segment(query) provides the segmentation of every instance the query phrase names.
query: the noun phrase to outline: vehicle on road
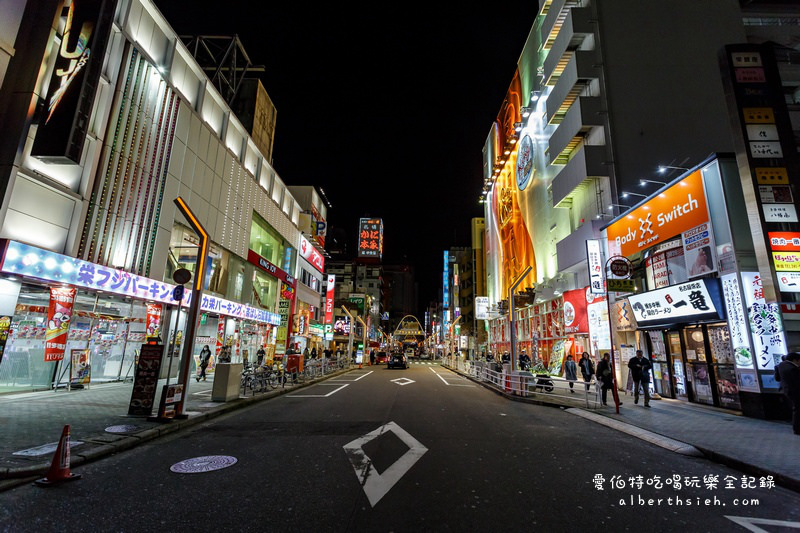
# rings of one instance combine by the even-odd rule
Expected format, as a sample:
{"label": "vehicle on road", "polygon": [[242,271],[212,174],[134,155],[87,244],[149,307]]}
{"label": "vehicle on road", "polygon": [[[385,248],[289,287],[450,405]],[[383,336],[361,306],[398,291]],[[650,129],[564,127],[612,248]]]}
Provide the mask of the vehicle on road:
{"label": "vehicle on road", "polygon": [[431,354],[427,351],[426,350],[422,350],[420,353],[419,358],[422,359],[427,360],[431,358]]}
{"label": "vehicle on road", "polygon": [[375,363],[378,364],[383,364],[387,362],[389,358],[389,354],[384,351],[380,351],[376,353],[375,359]]}
{"label": "vehicle on road", "polygon": [[410,360],[416,356],[415,351],[413,348],[407,348],[404,353],[405,357]]}
{"label": "vehicle on road", "polygon": [[393,368],[397,368],[408,369],[408,361],[405,355],[401,353],[396,353],[391,355],[387,363],[387,369]]}

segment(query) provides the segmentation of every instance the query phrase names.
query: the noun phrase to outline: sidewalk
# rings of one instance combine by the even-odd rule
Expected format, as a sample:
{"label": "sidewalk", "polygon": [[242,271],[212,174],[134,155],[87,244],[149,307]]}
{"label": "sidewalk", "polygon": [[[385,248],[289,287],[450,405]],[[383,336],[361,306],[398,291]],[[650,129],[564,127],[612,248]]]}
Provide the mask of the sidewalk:
{"label": "sidewalk", "polygon": [[[709,459],[758,477],[772,475],[777,483],[800,493],[800,436],[794,435],[790,422],[763,420],[745,417],[735,412],[691,404],[677,400],[664,399],[651,401],[651,409],[633,403],[633,397],[620,393],[620,415],[616,414],[613,405],[596,409],[572,408],[603,416],[695,447]],[[557,403],[548,401],[546,395],[538,395],[534,400],[510,394],[448,366],[452,370],[497,392],[512,400],[565,407]]]}
{"label": "sidewalk", "polygon": [[[288,385],[263,393],[258,393],[224,403],[211,401],[212,377],[206,382],[190,381],[185,409],[189,419],[161,423],[127,415],[133,383],[116,383],[92,385],[90,389],[67,391],[63,390],[4,395],[0,396],[0,484],[1,491],[6,479],[27,477],[43,474],[49,466],[58,440],[65,424],[71,425],[71,465],[75,466],[87,461],[127,449],[162,435],[176,431],[230,411],[295,390],[350,370],[346,368],[297,385]],[[105,431],[109,426],[136,426],[123,429],[124,433],[112,433]],[[53,443],[48,451],[31,449]]]}

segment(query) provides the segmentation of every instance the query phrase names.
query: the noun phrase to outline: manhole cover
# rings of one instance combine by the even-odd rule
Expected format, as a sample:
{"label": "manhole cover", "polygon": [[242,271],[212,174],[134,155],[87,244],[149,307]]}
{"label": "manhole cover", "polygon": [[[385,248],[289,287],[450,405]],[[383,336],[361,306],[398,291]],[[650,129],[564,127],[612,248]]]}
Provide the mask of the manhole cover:
{"label": "manhole cover", "polygon": [[178,473],[199,473],[208,472],[225,468],[236,464],[237,458],[230,456],[218,456],[205,456],[188,459],[175,464],[170,467],[170,471]]}
{"label": "manhole cover", "polygon": [[142,427],[135,425],[116,425],[105,428],[105,432],[118,434],[123,433],[131,433],[136,432],[142,429]]}

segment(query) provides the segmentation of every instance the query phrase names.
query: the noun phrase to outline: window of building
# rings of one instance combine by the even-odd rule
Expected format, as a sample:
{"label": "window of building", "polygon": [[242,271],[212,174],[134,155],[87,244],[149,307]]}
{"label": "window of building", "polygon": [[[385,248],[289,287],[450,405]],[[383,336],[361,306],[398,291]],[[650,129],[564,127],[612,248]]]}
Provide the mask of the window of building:
{"label": "window of building", "polygon": [[287,272],[293,271],[294,249],[286,243],[279,233],[270,226],[261,216],[254,212],[251,225],[249,248],[280,268]]}

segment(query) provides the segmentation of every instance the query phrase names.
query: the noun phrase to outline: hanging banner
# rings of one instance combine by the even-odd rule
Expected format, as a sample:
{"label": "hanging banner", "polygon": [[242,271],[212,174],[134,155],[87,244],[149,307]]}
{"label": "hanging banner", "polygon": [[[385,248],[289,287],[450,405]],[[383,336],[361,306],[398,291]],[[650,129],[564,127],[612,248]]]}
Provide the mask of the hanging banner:
{"label": "hanging banner", "polygon": [[66,347],[67,335],[73,311],[74,302],[77,290],[72,287],[59,287],[50,289],[50,298],[48,314],[48,323],[46,331],[46,339],[44,357],[45,362],[59,361],[63,359]]}
{"label": "hanging banner", "polygon": [[603,259],[599,240],[594,239],[590,240],[586,240],[587,257],[588,271],[590,283],[590,289],[593,294],[600,295],[605,292],[603,281]]}
{"label": "hanging banner", "polygon": [[285,353],[287,337],[288,333],[289,317],[291,305],[290,301],[282,298],[279,302],[279,308],[280,324],[277,331],[276,346],[276,353],[281,354]]}
{"label": "hanging banner", "polygon": [[755,352],[755,357],[758,369],[772,371],[776,365],[781,362],[781,356],[787,355],[787,349],[779,304],[766,302],[764,295],[763,282],[758,272],[742,272],[741,274],[745,301],[747,308],[750,329]]}
{"label": "hanging banner", "polygon": [[568,334],[589,334],[588,318],[586,310],[587,304],[587,298],[594,300],[593,296],[589,290],[585,289],[577,289],[564,292],[563,295],[564,302],[563,306],[564,318],[564,331]]}
{"label": "hanging banner", "polygon": [[326,298],[325,303],[325,313],[324,324],[329,325],[333,323],[333,311],[335,299],[335,275],[331,274],[327,276]]}
{"label": "hanging banner", "polygon": [[590,346],[593,355],[598,356],[601,350],[610,350],[611,345],[608,310],[605,298],[601,298],[587,305],[587,310],[590,339]]}
{"label": "hanging banner", "polygon": [[162,307],[160,304],[152,304],[148,303],[146,307],[146,336],[147,340],[160,339],[161,329]]}
{"label": "hanging banner", "polygon": [[225,335],[225,328],[226,320],[224,317],[220,317],[218,321],[218,326],[216,338],[215,353],[215,360],[218,360],[221,350],[224,345]]}
{"label": "hanging banner", "polygon": [[727,312],[731,347],[734,352],[734,361],[736,369],[754,369],[754,364],[747,332],[747,321],[744,308],[737,273],[722,276],[722,286]]}
{"label": "hanging banner", "polygon": [[687,231],[682,232],[682,241],[684,252],[684,259],[689,271],[689,279],[717,271],[715,251],[716,249],[711,222],[706,222],[695,227]]}

